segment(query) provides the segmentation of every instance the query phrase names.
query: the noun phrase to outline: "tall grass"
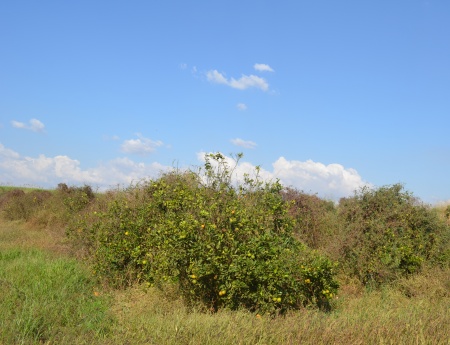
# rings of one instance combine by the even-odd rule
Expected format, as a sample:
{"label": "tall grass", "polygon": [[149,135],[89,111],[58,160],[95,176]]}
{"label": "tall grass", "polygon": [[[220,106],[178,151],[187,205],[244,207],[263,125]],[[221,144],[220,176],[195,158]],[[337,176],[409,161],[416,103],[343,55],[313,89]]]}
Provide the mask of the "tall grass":
{"label": "tall grass", "polygon": [[[200,312],[187,310],[180,299],[171,298],[155,289],[151,289],[146,292],[141,288],[137,287],[116,293],[114,312],[119,321],[114,332],[108,340],[112,344],[120,344],[123,339],[127,339],[130,344],[353,344],[448,344],[450,331],[450,296],[441,296],[408,298],[397,289],[391,288],[375,292],[364,291],[358,296],[342,296],[335,302],[339,304],[337,309],[331,313],[325,313],[315,310],[304,309],[275,319],[242,311],[232,311],[222,310],[215,314],[207,314]],[[443,276],[449,272],[442,272]]]}
{"label": "tall grass", "polygon": [[72,259],[64,258],[51,258],[44,252],[37,250],[8,249],[0,251],[0,343],[7,344],[20,344],[51,343],[66,344],[78,342],[94,342],[97,338],[105,335],[111,325],[111,319],[108,313],[108,301],[103,297],[94,295],[94,285],[87,272],[79,263]]}

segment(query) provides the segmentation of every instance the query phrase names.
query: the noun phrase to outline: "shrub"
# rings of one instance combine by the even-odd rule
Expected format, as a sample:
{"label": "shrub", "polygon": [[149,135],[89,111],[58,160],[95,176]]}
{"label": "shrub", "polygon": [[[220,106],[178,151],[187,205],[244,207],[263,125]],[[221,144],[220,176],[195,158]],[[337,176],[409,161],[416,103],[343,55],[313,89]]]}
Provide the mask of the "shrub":
{"label": "shrub", "polygon": [[7,220],[22,220],[29,221],[39,210],[51,196],[50,192],[43,190],[34,190],[27,193],[19,189],[14,189],[3,195],[1,202],[4,216]]}
{"label": "shrub", "polygon": [[13,190],[9,190],[2,192],[2,194],[0,196],[0,206],[3,210],[4,207],[11,199],[23,196],[26,193],[21,189],[11,189]]}
{"label": "shrub", "polygon": [[264,183],[246,176],[244,183],[236,186],[231,181],[232,171],[221,154],[207,156],[204,173],[174,171],[161,176],[158,180],[146,182],[127,191],[113,200],[106,211],[98,213],[98,220],[91,226],[81,224],[77,231],[88,234],[96,242],[93,247],[96,271],[102,277],[106,277],[115,285],[126,285],[136,281],[146,281],[149,285],[164,286],[168,283],[176,284],[188,305],[199,304],[214,311],[224,307],[234,309],[243,307],[253,311],[276,313],[310,304],[326,307],[339,286],[334,279],[334,264],[316,252],[312,251],[292,236],[293,223],[288,214],[288,206],[281,194],[282,186],[277,182]]}
{"label": "shrub", "polygon": [[399,276],[404,276],[419,271],[425,261],[443,264],[448,263],[448,228],[434,211],[422,204],[409,193],[404,191],[402,185],[398,184],[373,190],[368,188],[362,188],[354,197],[341,200],[339,207],[340,217],[345,226],[345,234],[341,250],[343,265],[347,272],[357,277],[365,284],[376,285],[391,281]]}
{"label": "shrub", "polygon": [[294,232],[298,238],[312,248],[327,250],[333,240],[329,241],[336,236],[336,221],[337,214],[334,202],[321,199],[316,195],[310,195],[292,188],[286,188],[283,192],[283,199],[290,203],[289,212],[290,216],[296,221]]}
{"label": "shrub", "polygon": [[86,207],[95,197],[94,193],[91,186],[87,185],[80,187],[73,186],[69,187],[64,183],[60,183],[57,188],[57,192],[63,199],[63,203],[66,207],[68,212],[72,214],[80,211]]}

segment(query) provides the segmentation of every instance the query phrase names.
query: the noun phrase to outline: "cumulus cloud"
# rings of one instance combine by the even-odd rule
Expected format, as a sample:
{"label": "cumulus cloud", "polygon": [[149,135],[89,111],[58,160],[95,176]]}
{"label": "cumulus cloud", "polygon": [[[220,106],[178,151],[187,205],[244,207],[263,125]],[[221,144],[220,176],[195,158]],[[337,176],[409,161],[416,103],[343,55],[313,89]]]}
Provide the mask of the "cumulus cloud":
{"label": "cumulus cloud", "polygon": [[[0,144],[0,183],[15,185],[32,185],[49,188],[54,188],[61,182],[73,185],[89,184],[103,190],[119,185],[127,186],[131,183],[139,181],[145,178],[154,178],[164,171],[169,171],[171,167],[163,165],[157,162],[149,163],[138,162],[125,157],[115,159],[102,163],[98,166],[86,169],[82,167],[79,161],[65,155],[50,157],[43,155],[32,157],[24,156]],[[310,160],[304,161],[288,160],[281,156],[272,165],[270,169],[260,168],[259,177],[264,180],[273,180],[278,178],[284,186],[290,186],[309,193],[316,193],[321,197],[337,200],[342,197],[351,196],[353,192],[361,187],[369,184],[363,180],[356,170],[337,164],[328,165]],[[236,167],[232,157],[224,156],[230,167],[234,167],[234,181],[242,181],[245,173],[254,178],[256,172],[254,164],[241,160]],[[200,152],[196,156],[200,162],[205,162],[205,152]]]}
{"label": "cumulus cloud", "polygon": [[256,63],[254,66],[254,69],[258,71],[264,72],[268,71],[266,72],[274,72],[274,71],[269,65],[265,64],[260,64]]}
{"label": "cumulus cloud", "polygon": [[147,155],[154,152],[156,148],[163,145],[163,141],[154,141],[148,138],[143,137],[141,134],[137,134],[138,139],[134,139],[126,140],[122,143],[121,147],[121,151],[125,153],[143,155]]}
{"label": "cumulus cloud", "polygon": [[250,141],[248,141],[238,138],[234,138],[236,139],[231,139],[231,141],[234,145],[239,146],[245,148],[252,149],[256,147],[258,145],[254,142]]}
{"label": "cumulus cloud", "polygon": [[16,128],[20,129],[24,129],[31,130],[35,132],[43,132],[45,127],[43,123],[42,122],[34,118],[30,120],[28,124],[22,122],[16,121],[15,120],[11,121],[11,125]]}
{"label": "cumulus cloud", "polygon": [[237,106],[238,109],[242,111],[248,110],[247,109],[247,105],[243,103],[238,103]]}
{"label": "cumulus cloud", "polygon": [[232,78],[228,79],[221,73],[216,70],[212,70],[207,72],[206,76],[208,81],[219,84],[223,84],[231,87],[236,89],[243,90],[250,88],[256,88],[265,91],[269,90],[269,85],[265,79],[254,75],[243,75],[238,79]]}
{"label": "cumulus cloud", "polygon": [[277,161],[273,163],[273,174],[282,181],[285,186],[292,186],[307,192],[317,193],[321,195],[333,195],[339,197],[351,195],[354,191],[367,184],[361,177],[355,169],[347,168],[339,164],[332,164],[326,165],[322,163],[310,160],[304,161],[287,161],[284,157],[280,157]]}
{"label": "cumulus cloud", "polygon": [[19,158],[20,157],[18,153],[12,150],[7,148],[3,145],[0,142],[0,157],[2,157],[2,160],[15,159]]}
{"label": "cumulus cloud", "polygon": [[103,190],[119,185],[128,185],[133,182],[136,182],[144,178],[154,177],[158,176],[161,172],[170,168],[156,162],[149,164],[133,161],[127,158],[117,158],[102,164],[96,167],[87,169],[82,169],[79,161],[64,155],[60,155],[52,157],[41,155],[37,157],[30,157],[22,156],[18,153],[0,144],[0,182],[4,184],[21,185],[34,185],[43,187],[54,188],[57,184],[62,182],[75,185],[88,184],[95,186]]}
{"label": "cumulus cloud", "polygon": [[94,170],[81,170],[79,161],[70,158],[65,156],[46,157],[44,154],[37,157],[22,157],[16,152],[7,148],[0,144],[0,157],[2,157],[0,164],[0,181],[8,183],[19,184],[47,184],[52,181],[80,183],[97,183],[101,181]]}
{"label": "cumulus cloud", "polygon": [[[370,184],[364,181],[357,171],[351,168],[346,168],[339,164],[332,164],[326,165],[322,163],[309,160],[305,161],[287,160],[282,156],[272,164],[272,170],[260,168],[259,175],[263,180],[270,180],[279,179],[283,185],[293,187],[308,193],[316,193],[321,197],[332,199],[337,201],[342,197],[351,196],[355,190]],[[254,175],[256,166],[248,162],[240,162],[236,167],[234,171],[236,181],[242,181],[244,174]],[[235,162],[231,157],[225,156],[227,162],[231,167],[235,167]],[[197,158],[201,161],[205,160],[205,152],[201,152],[197,154]]]}

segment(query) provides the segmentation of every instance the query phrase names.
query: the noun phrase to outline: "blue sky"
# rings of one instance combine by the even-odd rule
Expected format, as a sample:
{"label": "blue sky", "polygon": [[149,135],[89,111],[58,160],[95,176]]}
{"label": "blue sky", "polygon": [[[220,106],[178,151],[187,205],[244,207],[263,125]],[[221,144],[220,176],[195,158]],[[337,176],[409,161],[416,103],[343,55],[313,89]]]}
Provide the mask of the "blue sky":
{"label": "blue sky", "polygon": [[159,171],[175,166],[184,167],[200,166],[204,152],[245,153],[237,173],[250,172],[258,164],[266,178],[279,178],[286,185],[336,200],[367,184],[375,187],[399,183],[425,202],[433,203],[450,200],[450,2],[433,0],[363,1],[163,1],[17,1],[0,3],[0,184],[54,187],[61,182],[77,185],[87,183],[100,188],[129,184],[142,178],[158,176]]}

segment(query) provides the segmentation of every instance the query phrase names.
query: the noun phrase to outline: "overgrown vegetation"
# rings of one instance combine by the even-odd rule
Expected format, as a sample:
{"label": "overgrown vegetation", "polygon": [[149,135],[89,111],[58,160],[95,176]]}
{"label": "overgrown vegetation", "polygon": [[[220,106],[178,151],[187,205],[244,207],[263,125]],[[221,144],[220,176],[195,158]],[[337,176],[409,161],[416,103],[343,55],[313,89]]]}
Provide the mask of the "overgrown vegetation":
{"label": "overgrown vegetation", "polygon": [[419,202],[409,193],[404,191],[401,185],[397,184],[390,187],[384,187],[374,190],[364,188],[352,198],[341,200],[340,207],[340,215],[345,229],[343,245],[341,249],[342,261],[346,268],[346,273],[353,275],[366,284],[380,284],[392,281],[399,277],[404,276],[420,271],[424,264],[437,265],[449,265],[449,239],[448,226],[438,217],[437,213]]}
{"label": "overgrown vegetation", "polygon": [[130,285],[135,282],[144,282],[161,287],[168,283],[175,284],[189,305],[202,304],[205,308],[215,311],[223,307],[234,309],[243,308],[253,311],[276,313],[311,305],[329,308],[329,301],[337,291],[338,284],[335,278],[335,264],[317,251],[313,251],[293,236],[293,221],[288,214],[289,203],[282,199],[282,186],[277,182],[260,182],[257,176],[253,179],[247,176],[242,185],[234,186],[231,181],[231,174],[222,154],[208,156],[203,175],[191,172],[173,172],[165,174],[158,180],[147,182],[126,191],[109,203],[104,211],[96,212],[96,218],[87,223],[83,217],[69,228],[69,236],[83,242],[88,238],[96,272],[117,286]]}
{"label": "overgrown vegetation", "polygon": [[[132,343],[276,343],[284,342],[323,343],[385,342],[394,339],[396,343],[424,342],[429,343],[445,343],[445,327],[437,328],[436,323],[450,324],[449,306],[450,302],[450,206],[433,208],[422,203],[399,184],[374,189],[364,188],[336,204],[282,185],[277,181],[261,181],[256,170],[254,176],[247,175],[241,183],[232,182],[233,169],[221,154],[207,155],[205,167],[197,171],[172,171],[152,180],[142,181],[123,190],[95,193],[90,186],[70,187],[62,183],[53,191],[13,188],[0,188],[0,209],[3,221],[24,223],[35,232],[57,231],[67,252],[64,257],[74,256],[93,276],[68,281],[102,291],[113,296],[122,296],[119,305],[128,294],[140,295],[133,308],[141,309],[141,317],[128,310],[131,321],[116,309],[116,330],[111,333],[104,309],[98,314],[92,314],[97,326],[86,326],[86,342],[102,342],[100,335],[107,337],[106,343],[120,343],[119,337],[141,330]],[[31,331],[23,320],[22,343],[59,339],[61,329],[72,327],[69,319],[55,334],[47,329],[51,326],[43,317],[39,332]],[[6,258],[15,253],[24,260],[43,260],[43,268],[50,264],[35,251],[28,256],[18,249],[0,246],[0,258]],[[223,330],[218,338],[204,332],[198,339],[192,337],[197,321],[206,330],[218,327]],[[1,278],[16,287],[23,283],[20,277]],[[5,330],[0,342],[20,342]],[[238,317],[245,333],[226,332],[236,326]],[[162,324],[167,316],[176,324],[174,335],[168,330],[174,326]],[[390,303],[395,305],[397,313],[384,316]],[[2,301],[12,306],[10,288]],[[419,328],[421,333],[401,331],[402,327]],[[144,324],[152,324],[163,332],[152,332]],[[145,313],[138,305],[147,305],[144,300],[152,301]],[[371,333],[371,328],[383,327],[384,333]],[[49,282],[50,286],[43,295],[59,288]],[[184,315],[186,322],[176,321],[177,315]],[[41,281],[43,277],[37,273],[32,280]],[[311,334],[311,340],[304,339],[300,334]],[[9,236],[6,241],[20,241]],[[47,314],[43,307],[39,315]],[[419,327],[420,322],[431,323]],[[50,274],[50,280],[59,278]]]}

